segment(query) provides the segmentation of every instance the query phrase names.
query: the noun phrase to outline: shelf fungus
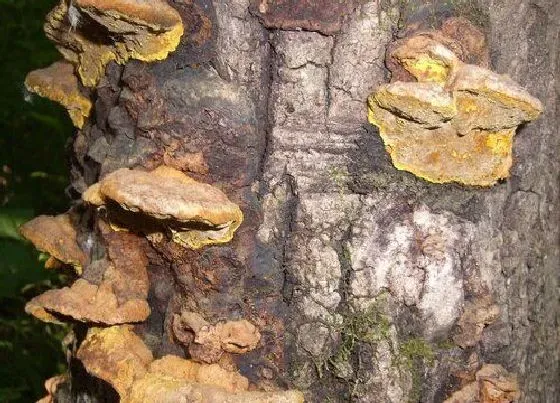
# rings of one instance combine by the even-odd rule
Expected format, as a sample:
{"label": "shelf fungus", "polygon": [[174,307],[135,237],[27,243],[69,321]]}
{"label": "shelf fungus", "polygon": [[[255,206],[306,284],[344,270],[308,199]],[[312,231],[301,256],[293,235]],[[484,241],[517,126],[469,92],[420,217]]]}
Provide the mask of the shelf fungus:
{"label": "shelf fungus", "polygon": [[148,261],[141,248],[142,239],[130,233],[118,233],[109,230],[107,224],[100,224],[100,230],[106,245],[106,257],[92,262],[85,268],[84,276],[90,272],[93,266],[102,271],[102,277],[97,285],[84,278],[80,278],[69,287],[48,291],[34,298],[26,305],[25,310],[39,319],[48,322],[59,323],[70,320],[108,325],[139,322],[143,321],[148,317],[150,310],[147,300],[149,285],[147,270]]}
{"label": "shelf fungus", "polygon": [[78,274],[81,274],[83,266],[88,262],[88,257],[79,246],[77,240],[77,232],[72,222],[70,215],[66,213],[55,216],[39,216],[24,224],[20,228],[20,232],[22,236],[31,242],[40,251],[51,255],[45,264],[45,268],[57,268],[66,265],[71,265]]}
{"label": "shelf fungus", "polygon": [[74,125],[78,128],[82,128],[90,113],[92,106],[91,100],[81,91],[77,78],[74,73],[74,67],[71,63],[65,62],[56,62],[47,68],[35,70],[29,73],[25,80],[25,86],[29,91],[58,103],[67,109],[69,115]]}
{"label": "shelf fungus", "polygon": [[246,353],[256,348],[261,336],[256,326],[246,320],[241,320],[222,322],[213,325],[208,322],[198,313],[186,311],[174,316],[173,325],[173,331],[175,336],[179,341],[188,346],[189,352],[191,356],[194,360],[205,362],[217,362],[221,357],[224,352],[238,354]]}
{"label": "shelf fungus", "polygon": [[54,323],[62,323],[70,319],[81,322],[105,324],[117,324],[139,322],[143,321],[148,317],[150,310],[146,300],[137,298],[129,299],[120,303],[111,283],[105,281],[98,286],[80,278],[70,287],[65,287],[61,289],[50,290],[34,298],[26,304],[25,311],[43,321]]}
{"label": "shelf fungus", "polygon": [[[448,48],[427,35],[421,33],[410,37],[390,52],[389,58],[394,66],[398,65],[408,73],[413,81],[396,81],[382,85],[368,98],[370,123],[377,126],[394,165],[399,169],[408,171],[428,181],[438,183],[456,182],[467,185],[491,186],[501,179],[508,177],[512,161],[512,142],[517,126],[537,118],[543,110],[542,104],[507,76],[497,74],[480,66],[464,63]],[[404,78],[402,72],[398,71],[394,77]]]}
{"label": "shelf fungus", "polygon": [[153,361],[153,354],[140,337],[135,334],[130,326],[125,325],[106,328],[89,328],[86,338],[79,347],[76,357],[81,361],[88,373],[109,383],[121,397],[126,396],[134,381],[143,377],[147,372],[149,364]]}
{"label": "shelf fungus", "polygon": [[467,384],[447,398],[443,403],[463,403],[467,402],[498,403],[506,403],[518,401],[520,397],[519,384],[516,376],[510,373],[500,365],[496,364],[484,364],[480,370],[476,372],[474,381]]}
{"label": "shelf fungus", "polygon": [[198,402],[246,402],[250,403],[283,402],[290,403],[303,402],[303,395],[296,391],[258,392],[248,390],[250,381],[235,370],[223,368],[217,364],[207,364],[199,363],[176,356],[168,355],[156,360],[141,338],[136,335],[129,326],[114,326],[109,328],[99,329],[90,329],[77,354],[87,371],[92,375],[108,382],[118,392],[121,402],[138,403],[150,401],[167,402],[181,401]]}
{"label": "shelf fungus", "polygon": [[122,168],[110,174],[86,190],[82,196],[83,200],[94,205],[105,206],[112,224],[117,227],[130,229],[147,234],[152,239],[159,239],[164,231],[171,235],[172,240],[183,246],[197,249],[207,245],[230,242],[234,233],[242,222],[243,216],[239,207],[228,199],[222,191],[211,185],[198,182],[176,169],[165,166],[161,166],[150,172]]}
{"label": "shelf fungus", "polygon": [[102,76],[107,62],[114,61],[122,64],[131,58],[148,62],[162,60],[177,47],[183,34],[183,24],[179,13],[164,0],[145,1],[141,0],[74,0],[70,2],[62,0],[48,15],[45,26],[46,35],[55,43],[65,59],[76,65],[78,74],[83,84],[88,87],[94,87]]}

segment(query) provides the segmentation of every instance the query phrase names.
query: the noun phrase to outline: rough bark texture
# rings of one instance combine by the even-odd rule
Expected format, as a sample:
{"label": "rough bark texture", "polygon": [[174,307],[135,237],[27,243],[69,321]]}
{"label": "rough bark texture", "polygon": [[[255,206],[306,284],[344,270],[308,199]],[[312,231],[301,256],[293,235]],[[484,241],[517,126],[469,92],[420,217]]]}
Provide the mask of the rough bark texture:
{"label": "rough bark texture", "polygon": [[[307,401],[401,402],[405,401],[440,402],[461,386],[461,373],[474,373],[482,363],[499,364],[519,377],[523,402],[554,402],[560,400],[559,367],[560,354],[559,251],[560,212],[559,181],[560,64],[558,56],[560,5],[556,0],[491,0],[476,7],[460,1],[445,12],[463,14],[486,30],[493,71],[509,74],[545,104],[544,116],[517,131],[513,168],[509,180],[487,189],[429,183],[393,168],[375,128],[367,123],[366,98],[386,80],[385,51],[398,27],[400,2],[362,0],[337,21],[327,11],[304,25],[307,30],[292,29],[294,21],[282,21],[282,11],[263,20],[258,0],[197,0],[170,2],[189,23],[179,49],[162,62],[148,64],[131,60],[123,67],[112,63],[97,87],[94,113],[74,140],[73,185],[77,193],[119,167],[155,167],[163,163],[183,170],[197,180],[218,186],[241,208],[246,218],[230,244],[189,251],[169,241],[144,247],[149,263],[151,316],[135,328],[158,358],[168,353],[205,359],[205,352],[183,346],[173,333],[173,319],[183,311],[197,312],[210,322],[246,319],[258,326],[262,337],[257,350],[228,357],[257,388],[295,388],[304,391]],[[499,316],[463,349],[449,341],[462,330],[455,327],[464,309],[482,299],[499,305]],[[101,398],[89,379],[92,386],[86,394],[77,386],[73,397]],[[432,14],[407,10],[417,18],[428,21]],[[312,9],[303,16],[313,19]],[[92,230],[84,227],[82,237]]]}

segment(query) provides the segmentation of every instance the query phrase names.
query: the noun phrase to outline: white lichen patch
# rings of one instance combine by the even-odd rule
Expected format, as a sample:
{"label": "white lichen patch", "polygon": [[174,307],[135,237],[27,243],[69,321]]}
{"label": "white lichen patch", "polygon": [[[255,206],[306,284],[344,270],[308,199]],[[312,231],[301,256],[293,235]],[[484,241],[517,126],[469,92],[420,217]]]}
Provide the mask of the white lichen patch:
{"label": "white lichen patch", "polygon": [[421,256],[418,256],[417,263],[422,267],[426,274],[423,286],[423,293],[419,305],[423,315],[426,319],[428,333],[432,331],[446,330],[452,325],[460,313],[460,308],[463,301],[463,282],[458,253],[461,247],[463,232],[459,226],[453,224],[446,215],[430,213],[425,207],[414,212],[413,220],[418,232],[422,238],[421,249]]}
{"label": "white lichen patch", "polygon": [[409,214],[403,214],[386,228],[379,228],[379,221],[372,219],[380,211],[365,216],[363,224],[355,230],[353,241],[349,247],[354,275],[351,284],[351,290],[358,303],[367,305],[372,298],[387,289],[397,300],[408,306],[414,305],[418,307],[425,323],[425,337],[448,331],[459,315],[463,299],[463,276],[460,266],[459,255],[469,241],[472,230],[470,224],[460,222],[451,214],[435,214],[422,205]]}

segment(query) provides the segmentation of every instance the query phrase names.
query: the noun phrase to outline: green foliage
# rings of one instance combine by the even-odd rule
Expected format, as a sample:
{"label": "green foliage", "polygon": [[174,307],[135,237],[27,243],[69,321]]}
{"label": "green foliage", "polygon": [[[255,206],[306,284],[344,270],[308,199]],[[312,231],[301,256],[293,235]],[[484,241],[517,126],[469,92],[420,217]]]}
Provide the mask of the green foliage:
{"label": "green foliage", "polygon": [[65,144],[73,129],[64,109],[50,102],[26,93],[23,80],[29,71],[47,66],[61,57],[53,46],[45,37],[42,28],[45,15],[57,1],[15,0],[0,0],[0,244],[0,360],[4,365],[0,366],[0,402],[31,402],[45,395],[43,384],[44,380],[62,371],[64,359],[60,343],[66,328],[42,324],[23,312],[25,301],[53,286],[60,286],[64,279],[56,273],[50,273],[43,269],[38,252],[30,245],[22,240],[18,232],[19,225],[39,214],[60,212],[66,210],[68,203],[64,191],[68,183],[65,153]]}

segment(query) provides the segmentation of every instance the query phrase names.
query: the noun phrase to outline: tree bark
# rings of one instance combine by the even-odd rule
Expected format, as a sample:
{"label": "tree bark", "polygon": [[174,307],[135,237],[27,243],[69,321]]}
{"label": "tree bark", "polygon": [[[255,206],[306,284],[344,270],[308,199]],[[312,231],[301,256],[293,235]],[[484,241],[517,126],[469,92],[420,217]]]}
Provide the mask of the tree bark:
{"label": "tree bark", "polygon": [[[492,70],[509,75],[545,104],[541,119],[519,128],[514,141],[514,163],[510,178],[490,188],[434,184],[394,168],[376,129],[367,122],[366,98],[388,79],[384,52],[410,14],[426,21],[432,17],[400,2],[369,0],[346,2],[342,8],[325,1],[305,16],[278,13],[273,23],[262,16],[263,1],[236,0],[226,1],[194,0],[169,2],[181,12],[186,30],[179,48],[164,61],[153,63],[130,61],[122,67],[112,62],[94,92],[95,111],[73,140],[72,182],[77,196],[99,179],[121,167],[152,169],[162,164],[176,167],[199,181],[216,185],[241,207],[245,218],[231,243],[192,251],[170,242],[145,245],[150,282],[150,318],[135,327],[157,358],[168,353],[188,358],[192,353],[173,333],[173,317],[185,310],[197,312],[211,323],[244,318],[258,326],[262,337],[257,350],[230,358],[257,389],[292,388],[304,391],[307,401],[401,402],[406,401],[441,402],[462,386],[482,364],[499,364],[519,378],[522,402],[560,402],[560,294],[559,101],[560,86],[559,39],[560,4],[555,0],[494,0],[486,2],[447,2],[441,14],[462,15],[481,26],[487,35]],[[470,346],[462,348],[453,343],[463,311],[483,300],[499,306],[499,315]],[[74,360],[72,401],[103,399],[93,382]],[[94,275],[84,267],[84,277]],[[84,235],[92,229],[83,224]]]}

